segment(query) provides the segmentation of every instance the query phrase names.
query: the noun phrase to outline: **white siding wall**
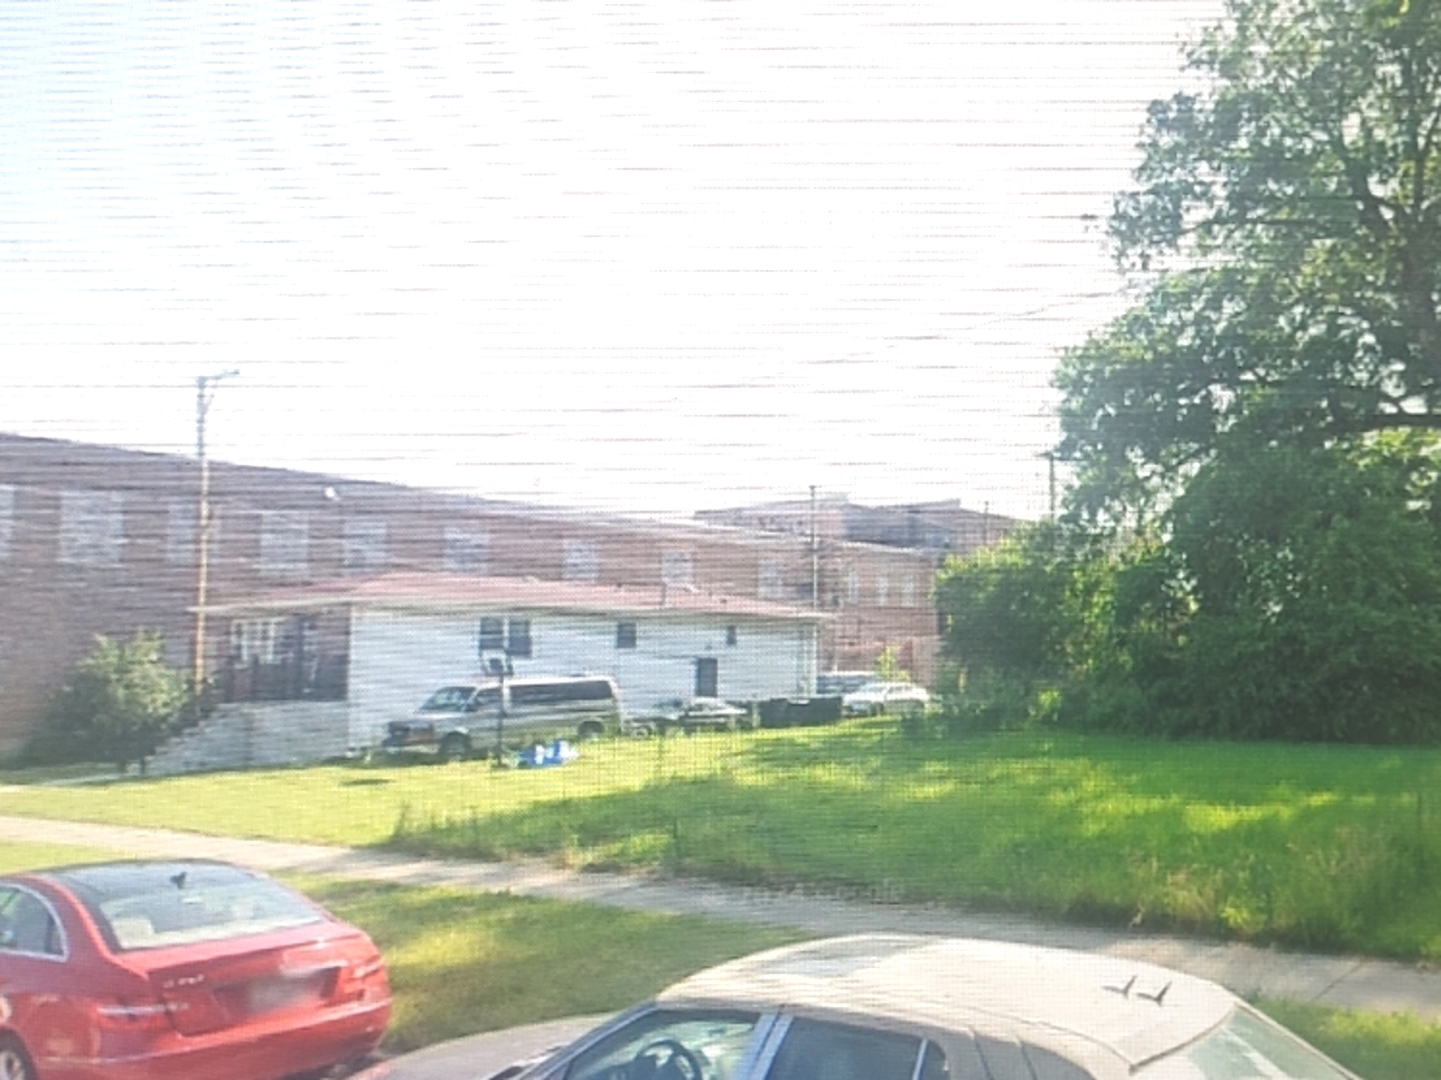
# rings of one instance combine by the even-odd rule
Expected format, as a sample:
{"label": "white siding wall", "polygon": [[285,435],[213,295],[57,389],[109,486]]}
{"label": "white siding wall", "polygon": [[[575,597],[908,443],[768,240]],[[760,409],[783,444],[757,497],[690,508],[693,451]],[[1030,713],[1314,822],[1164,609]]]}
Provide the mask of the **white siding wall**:
{"label": "white siding wall", "polygon": [[[814,686],[817,636],[811,623],[659,613],[623,617],[637,624],[637,648],[616,649],[616,617],[499,610],[483,614],[531,618],[532,657],[514,660],[515,675],[605,674],[617,680],[624,710],[639,713],[663,698],[692,696],[697,658],[711,656],[718,662],[720,696],[737,701],[808,694]],[[388,720],[409,715],[431,691],[451,680],[478,677],[477,634],[480,613],[443,615],[359,611],[353,615],[350,661],[351,742],[360,746],[377,744]],[[736,644],[727,646],[727,626],[736,626]]]}

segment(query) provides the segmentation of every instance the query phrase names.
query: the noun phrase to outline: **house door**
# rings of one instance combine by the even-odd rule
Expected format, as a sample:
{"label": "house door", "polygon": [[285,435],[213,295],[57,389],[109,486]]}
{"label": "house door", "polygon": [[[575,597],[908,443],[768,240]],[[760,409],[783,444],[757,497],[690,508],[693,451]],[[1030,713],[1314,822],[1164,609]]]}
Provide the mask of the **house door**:
{"label": "house door", "polygon": [[713,657],[696,658],[695,665],[695,697],[718,697],[718,660]]}

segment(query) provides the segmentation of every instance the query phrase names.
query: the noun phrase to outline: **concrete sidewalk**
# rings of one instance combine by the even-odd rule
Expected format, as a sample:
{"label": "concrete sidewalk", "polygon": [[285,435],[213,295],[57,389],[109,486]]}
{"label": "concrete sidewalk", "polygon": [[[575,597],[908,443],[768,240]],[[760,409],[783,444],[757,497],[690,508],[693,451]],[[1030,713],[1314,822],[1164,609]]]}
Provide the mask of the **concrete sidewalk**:
{"label": "concrete sidewalk", "polygon": [[100,848],[135,856],[218,858],[269,871],[299,871],[417,885],[442,885],[608,905],[645,911],[695,915],[799,928],[818,935],[885,930],[998,939],[1082,949],[1153,962],[1217,981],[1238,993],[1380,1012],[1407,1012],[1431,1022],[1441,1022],[1441,973],[1418,966],[1358,957],[1319,956],[1243,945],[1038,922],[1021,918],[729,886],[697,881],[571,871],[536,862],[478,863],[423,859],[383,852],[7,816],[0,816],[0,838]]}

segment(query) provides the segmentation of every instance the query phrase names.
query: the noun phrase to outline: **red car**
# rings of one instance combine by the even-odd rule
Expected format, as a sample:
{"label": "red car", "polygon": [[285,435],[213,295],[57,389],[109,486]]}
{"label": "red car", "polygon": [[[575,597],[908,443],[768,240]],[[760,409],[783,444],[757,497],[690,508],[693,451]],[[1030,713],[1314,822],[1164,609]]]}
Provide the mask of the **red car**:
{"label": "red car", "polygon": [[205,861],[133,862],[82,865],[0,878],[0,1080],[275,1080],[362,1059],[374,1050],[386,1029],[391,1007],[387,974],[381,956],[367,935],[266,876],[224,863]]}

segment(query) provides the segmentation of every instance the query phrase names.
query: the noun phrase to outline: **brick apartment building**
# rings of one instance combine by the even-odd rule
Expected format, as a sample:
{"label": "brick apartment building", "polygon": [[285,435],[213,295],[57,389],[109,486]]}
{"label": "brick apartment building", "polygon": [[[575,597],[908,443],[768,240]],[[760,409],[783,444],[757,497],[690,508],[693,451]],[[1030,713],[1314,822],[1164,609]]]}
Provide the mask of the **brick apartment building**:
{"label": "brick apartment building", "polygon": [[[759,520],[711,518],[692,524],[667,524],[504,502],[302,472],[212,463],[210,496],[213,518],[207,572],[209,602],[221,606],[288,586],[401,572],[503,577],[695,591],[818,609],[826,614],[819,643],[819,670],[870,665],[886,645],[922,680],[933,675],[938,638],[930,587],[939,554],[999,538],[1011,523],[994,518],[976,535],[924,533],[946,514],[848,507],[831,500],[822,513],[803,502],[802,526],[778,530]],[[141,627],[162,632],[171,662],[189,669],[198,574],[198,466],[192,458],[0,434],[0,757],[17,751],[72,665],[91,650],[95,634],[125,637]],[[206,630],[206,672],[221,675],[232,658],[232,627],[218,621]],[[328,673],[325,694],[344,694],[344,670]],[[868,515],[880,522],[867,543],[856,523]]]}

